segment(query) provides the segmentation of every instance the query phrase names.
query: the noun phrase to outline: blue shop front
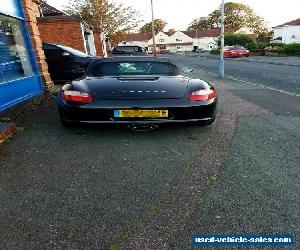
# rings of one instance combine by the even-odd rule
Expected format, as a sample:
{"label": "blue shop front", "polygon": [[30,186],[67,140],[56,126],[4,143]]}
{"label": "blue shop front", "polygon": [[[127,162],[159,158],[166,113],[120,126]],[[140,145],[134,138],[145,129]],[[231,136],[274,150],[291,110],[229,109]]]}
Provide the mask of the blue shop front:
{"label": "blue shop front", "polygon": [[1,1],[0,8],[0,112],[15,105],[31,98],[43,92],[43,87],[32,46],[30,36],[26,24],[24,14],[21,3],[21,0],[7,0]]}

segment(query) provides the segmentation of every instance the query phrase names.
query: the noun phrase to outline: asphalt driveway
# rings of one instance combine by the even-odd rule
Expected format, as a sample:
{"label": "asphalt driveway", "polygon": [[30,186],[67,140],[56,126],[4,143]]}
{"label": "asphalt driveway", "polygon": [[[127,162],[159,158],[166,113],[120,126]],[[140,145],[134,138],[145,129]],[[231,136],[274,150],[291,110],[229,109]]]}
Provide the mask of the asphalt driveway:
{"label": "asphalt driveway", "polygon": [[0,171],[0,249],[34,249],[48,248],[79,249],[88,248],[101,249],[105,248],[125,231],[133,223],[150,210],[152,205],[158,202],[163,193],[167,192],[175,180],[185,169],[201,150],[202,145],[206,138],[210,127],[188,126],[169,126],[150,133],[142,133],[132,132],[123,127],[117,128],[103,127],[84,127],[68,130],[62,127],[59,122],[55,105],[53,101],[37,109],[28,116],[25,122],[25,129],[2,147]]}

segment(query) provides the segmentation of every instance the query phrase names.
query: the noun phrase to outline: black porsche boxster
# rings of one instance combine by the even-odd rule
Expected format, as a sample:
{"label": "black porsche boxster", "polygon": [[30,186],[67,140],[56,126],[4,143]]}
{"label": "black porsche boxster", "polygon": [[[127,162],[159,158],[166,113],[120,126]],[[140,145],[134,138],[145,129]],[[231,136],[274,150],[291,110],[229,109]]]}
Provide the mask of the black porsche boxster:
{"label": "black porsche boxster", "polygon": [[178,66],[167,58],[145,57],[113,57],[111,58],[104,58],[94,61],[88,68],[84,77],[71,83],[64,85],[57,96],[57,101],[61,122],[65,125],[74,125],[77,123],[117,123],[140,124],[177,123],[184,122],[198,122],[204,124],[209,124],[213,122],[215,118],[217,103],[217,94],[214,88],[208,83],[199,79],[192,79],[183,75],[183,70]]}

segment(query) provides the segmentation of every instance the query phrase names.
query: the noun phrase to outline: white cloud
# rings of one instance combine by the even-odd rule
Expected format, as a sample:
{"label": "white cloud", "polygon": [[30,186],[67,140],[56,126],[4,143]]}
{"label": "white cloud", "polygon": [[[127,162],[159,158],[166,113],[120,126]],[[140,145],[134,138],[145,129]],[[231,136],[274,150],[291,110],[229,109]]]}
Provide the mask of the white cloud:
{"label": "white cloud", "polygon": [[[153,0],[154,2],[155,18],[161,18],[167,21],[169,24],[167,28],[186,29],[189,23],[195,18],[208,15],[213,10],[217,8],[220,4],[221,0],[185,0],[181,1],[169,0]],[[250,5],[256,12],[258,14],[263,17],[269,26],[275,26],[294,19],[300,18],[299,8],[300,10],[300,0],[285,0],[284,2],[271,0],[241,0],[239,1],[235,1]],[[149,22],[151,19],[150,4],[150,0],[112,0],[117,3],[122,3],[128,6],[132,6],[142,14],[142,18],[145,22]],[[69,0],[48,0],[48,3],[60,9],[64,6],[68,4]]]}

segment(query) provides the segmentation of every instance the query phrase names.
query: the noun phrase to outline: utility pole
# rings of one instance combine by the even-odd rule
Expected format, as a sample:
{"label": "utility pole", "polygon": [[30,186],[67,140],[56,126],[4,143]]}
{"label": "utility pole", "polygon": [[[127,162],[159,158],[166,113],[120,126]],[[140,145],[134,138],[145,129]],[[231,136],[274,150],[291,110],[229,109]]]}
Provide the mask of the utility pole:
{"label": "utility pole", "polygon": [[155,34],[155,29],[154,16],[153,1],[154,0],[151,0],[151,4],[152,20],[152,31],[153,47],[153,55],[156,56],[157,52],[156,54],[156,49]]}
{"label": "utility pole", "polygon": [[224,11],[225,5],[224,0],[222,0],[221,7],[221,21],[220,19],[221,25],[221,36],[220,34],[221,42],[220,56],[219,69],[219,76],[220,78],[224,78],[224,25],[225,15]]}
{"label": "utility pole", "polygon": [[[199,49],[199,45],[198,34],[198,28],[196,26],[196,37],[197,45],[197,49]],[[195,52],[196,52],[196,51],[195,50]]]}

